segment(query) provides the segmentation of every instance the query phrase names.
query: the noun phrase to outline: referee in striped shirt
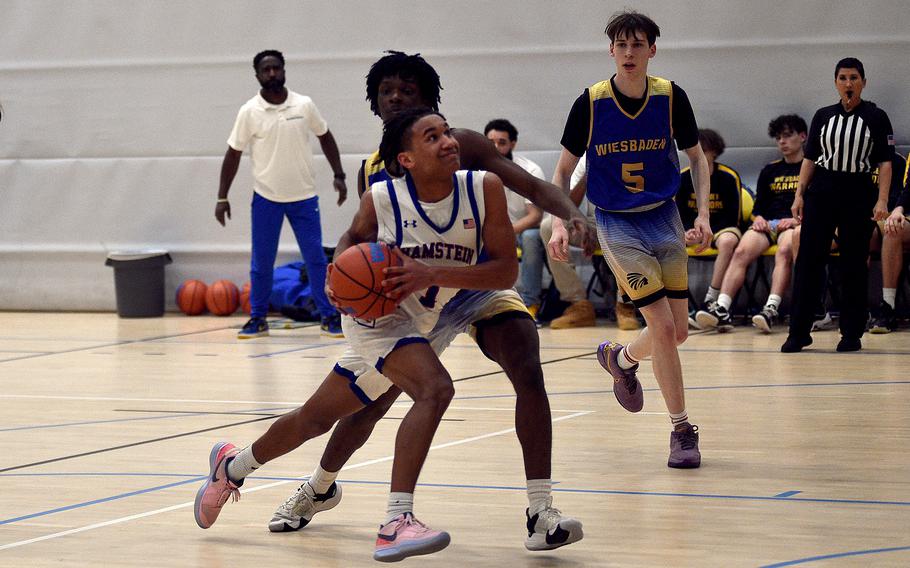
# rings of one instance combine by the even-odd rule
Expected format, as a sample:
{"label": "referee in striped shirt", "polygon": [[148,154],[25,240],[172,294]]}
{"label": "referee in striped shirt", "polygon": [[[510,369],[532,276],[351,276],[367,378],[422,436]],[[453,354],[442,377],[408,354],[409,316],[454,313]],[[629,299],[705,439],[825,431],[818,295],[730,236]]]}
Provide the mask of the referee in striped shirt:
{"label": "referee in striped shirt", "polygon": [[[868,247],[874,222],[888,217],[887,202],[892,174],[893,130],[887,114],[871,102],[862,100],[861,94],[866,82],[863,64],[856,58],[844,58],[835,67],[835,85],[840,97],[839,103],[818,109],[812,121],[792,209],[793,217],[801,222],[800,253],[796,262],[789,336],[781,348],[782,352],[797,352],[812,343],[810,333],[815,307],[822,292],[825,265],[832,239],[837,229],[842,281],[842,302],[840,323],[841,339],[837,346],[838,352],[859,351],[868,316],[867,283],[868,275],[867,265]],[[873,181],[872,171],[880,167],[877,189]]]}

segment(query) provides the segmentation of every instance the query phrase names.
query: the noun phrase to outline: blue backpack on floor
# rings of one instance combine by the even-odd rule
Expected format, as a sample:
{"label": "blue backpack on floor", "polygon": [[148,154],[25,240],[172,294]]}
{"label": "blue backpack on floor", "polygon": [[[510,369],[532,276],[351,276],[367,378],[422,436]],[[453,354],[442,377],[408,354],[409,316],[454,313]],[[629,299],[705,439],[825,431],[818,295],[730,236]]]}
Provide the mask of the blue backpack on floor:
{"label": "blue backpack on floor", "polygon": [[319,321],[319,313],[312,296],[311,289],[309,284],[304,264],[301,260],[274,268],[272,290],[269,301],[272,309],[298,321]]}

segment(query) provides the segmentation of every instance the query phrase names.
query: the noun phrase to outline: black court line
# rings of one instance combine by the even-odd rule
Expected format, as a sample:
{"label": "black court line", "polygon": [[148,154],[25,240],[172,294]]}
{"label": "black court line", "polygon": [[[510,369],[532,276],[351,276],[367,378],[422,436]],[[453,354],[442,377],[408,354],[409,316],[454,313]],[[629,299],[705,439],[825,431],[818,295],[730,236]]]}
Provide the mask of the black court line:
{"label": "black court line", "polygon": [[136,442],[69,455],[0,469],[0,473],[22,469],[82,457],[133,447],[174,439],[190,436],[225,428],[253,423],[276,418],[278,415],[260,417],[249,420],[216,426],[193,431]]}
{"label": "black court line", "polygon": [[[170,414],[194,414],[199,415],[201,411],[167,410],[137,409],[113,409],[114,412],[143,413]],[[233,412],[226,411],[222,412],[209,412],[207,411],[201,414],[208,415],[255,416],[278,417],[282,414],[237,411]],[[287,407],[290,409],[296,407]]]}
{"label": "black court line", "polygon": [[[200,411],[168,410],[123,409],[114,409],[115,412],[153,413],[170,414],[200,414]],[[273,414],[250,412],[237,411],[233,412],[210,412],[206,411],[203,415],[231,415],[235,416],[239,415],[254,416],[280,417],[283,414]],[[456,422],[464,422],[466,419],[458,419],[442,418],[441,421]],[[385,416],[381,419],[390,420],[403,420],[405,417],[397,417]],[[298,407],[287,407],[292,410]]]}
{"label": "black court line", "polygon": [[[584,353],[572,356],[554,359],[545,361],[541,361],[541,366],[553,363],[556,363],[574,359],[596,355],[596,351],[591,353]],[[454,379],[453,382],[459,382],[501,374],[505,374],[501,368],[500,370]]]}
{"label": "black court line", "polygon": [[106,348],[154,341],[158,340],[189,336],[227,330],[234,329],[234,326],[223,327],[184,333],[178,334],[158,336],[154,337],[100,344],[91,346],[59,351],[35,354],[5,359],[0,359],[0,363],[57,355],[67,354]]}

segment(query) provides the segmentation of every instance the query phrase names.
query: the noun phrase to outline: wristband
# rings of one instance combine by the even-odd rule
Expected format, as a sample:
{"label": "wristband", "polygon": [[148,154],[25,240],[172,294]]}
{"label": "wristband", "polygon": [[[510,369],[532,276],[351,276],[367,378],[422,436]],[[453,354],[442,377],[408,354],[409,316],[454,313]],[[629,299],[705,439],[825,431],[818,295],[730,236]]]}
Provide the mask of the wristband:
{"label": "wristband", "polygon": [[343,172],[339,173],[334,174],[334,178],[337,179],[342,179],[342,180],[346,179],[346,174]]}
{"label": "wristband", "polygon": [[219,198],[218,200],[217,198],[217,203],[229,203],[229,200],[226,198]]}

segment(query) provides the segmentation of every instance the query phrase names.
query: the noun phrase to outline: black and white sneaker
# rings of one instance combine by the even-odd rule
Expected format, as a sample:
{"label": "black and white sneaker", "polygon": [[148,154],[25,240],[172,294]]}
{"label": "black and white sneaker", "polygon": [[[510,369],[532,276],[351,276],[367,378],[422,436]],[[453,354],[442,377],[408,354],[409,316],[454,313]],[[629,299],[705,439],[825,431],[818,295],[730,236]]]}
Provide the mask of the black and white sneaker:
{"label": "black and white sneaker", "polygon": [[582,523],[574,518],[564,517],[559,510],[552,507],[552,496],[547,500],[547,507],[531,517],[526,509],[528,536],[524,543],[527,549],[533,551],[550,550],[576,542],[583,538]]}
{"label": "black and white sneaker", "polygon": [[752,322],[754,326],[764,333],[771,333],[772,327],[778,323],[779,317],[777,309],[773,305],[768,305],[763,308],[761,312],[752,317]]}
{"label": "black and white sneaker", "polygon": [[334,507],[340,502],[342,494],[341,486],[335,481],[324,494],[316,494],[313,488],[308,482],[304,482],[275,512],[268,525],[271,532],[284,532],[300,530],[308,524],[316,513],[328,510]]}
{"label": "black and white sneaker", "polygon": [[715,303],[706,310],[701,310],[697,312],[695,318],[701,329],[715,329],[719,332],[725,332],[733,330],[732,320],[729,311],[725,308]]}
{"label": "black and white sneaker", "polygon": [[869,328],[870,333],[875,334],[886,334],[897,330],[897,319],[895,315],[894,310],[887,302],[882,301],[879,306],[877,315],[872,321]]}

